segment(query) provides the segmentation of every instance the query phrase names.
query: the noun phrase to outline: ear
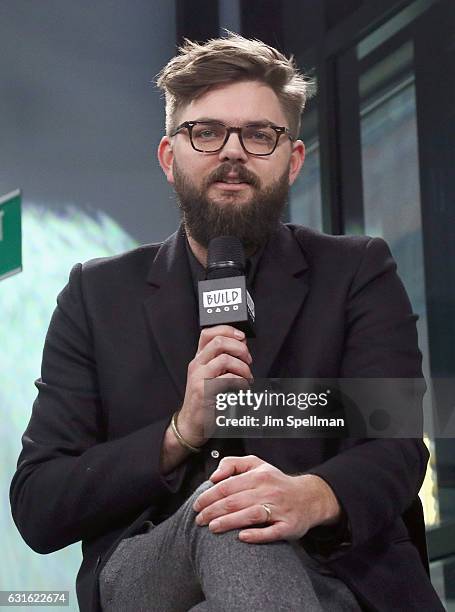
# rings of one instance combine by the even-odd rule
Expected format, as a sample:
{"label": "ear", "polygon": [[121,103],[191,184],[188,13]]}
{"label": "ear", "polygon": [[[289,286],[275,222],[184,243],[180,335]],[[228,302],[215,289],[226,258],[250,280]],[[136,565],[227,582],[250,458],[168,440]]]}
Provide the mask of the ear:
{"label": "ear", "polygon": [[162,169],[166,176],[168,182],[172,184],[174,183],[173,170],[173,163],[174,155],[170,138],[168,136],[164,136],[160,142],[157,150],[157,154],[158,160]]}
{"label": "ear", "polygon": [[305,158],[305,148],[304,143],[300,140],[296,140],[293,144],[293,149],[291,155],[289,173],[289,184],[292,185],[296,179],[303,165]]}

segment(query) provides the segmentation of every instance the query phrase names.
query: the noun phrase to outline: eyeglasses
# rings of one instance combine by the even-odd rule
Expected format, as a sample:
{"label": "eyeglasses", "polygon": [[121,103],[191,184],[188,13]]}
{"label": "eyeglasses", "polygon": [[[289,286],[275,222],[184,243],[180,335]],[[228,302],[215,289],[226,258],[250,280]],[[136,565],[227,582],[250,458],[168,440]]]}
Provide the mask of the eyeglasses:
{"label": "eyeglasses", "polygon": [[240,143],[246,153],[259,156],[264,155],[271,155],[275,150],[281,135],[286,135],[292,143],[295,139],[290,134],[289,128],[284,127],[280,127],[270,124],[252,124],[240,127],[229,127],[219,122],[187,121],[178,126],[171,136],[174,136],[183,129],[187,129],[189,134],[191,145],[197,152],[214,153],[220,151],[225,145],[229,138],[230,134],[234,132],[238,134]]}

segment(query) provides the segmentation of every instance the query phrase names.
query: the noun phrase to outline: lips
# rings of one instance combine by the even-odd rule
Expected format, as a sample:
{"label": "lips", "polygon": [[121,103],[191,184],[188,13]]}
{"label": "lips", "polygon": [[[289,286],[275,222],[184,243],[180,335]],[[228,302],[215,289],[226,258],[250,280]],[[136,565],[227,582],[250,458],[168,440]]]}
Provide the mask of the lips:
{"label": "lips", "polygon": [[231,181],[227,182],[225,179],[224,181],[215,181],[214,184],[218,189],[226,191],[233,191],[242,190],[249,186],[249,184],[240,180],[235,182]]}
{"label": "lips", "polygon": [[221,165],[209,178],[209,184],[216,184],[219,188],[228,186],[231,188],[240,187],[244,188],[248,185],[254,188],[259,188],[259,182],[255,175],[246,168],[239,164],[234,165],[226,162]]}
{"label": "lips", "polygon": [[236,184],[249,183],[249,181],[238,176],[236,177],[225,177],[219,178],[214,182],[218,182],[228,184]]}

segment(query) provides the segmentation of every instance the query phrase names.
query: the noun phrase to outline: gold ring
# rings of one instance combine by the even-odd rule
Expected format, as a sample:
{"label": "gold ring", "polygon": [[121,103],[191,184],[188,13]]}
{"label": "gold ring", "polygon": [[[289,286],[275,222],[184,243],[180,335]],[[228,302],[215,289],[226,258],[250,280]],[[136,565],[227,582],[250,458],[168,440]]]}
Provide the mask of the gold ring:
{"label": "gold ring", "polygon": [[268,504],[261,504],[262,508],[263,507],[267,514],[266,522],[270,522],[272,519],[272,511]]}

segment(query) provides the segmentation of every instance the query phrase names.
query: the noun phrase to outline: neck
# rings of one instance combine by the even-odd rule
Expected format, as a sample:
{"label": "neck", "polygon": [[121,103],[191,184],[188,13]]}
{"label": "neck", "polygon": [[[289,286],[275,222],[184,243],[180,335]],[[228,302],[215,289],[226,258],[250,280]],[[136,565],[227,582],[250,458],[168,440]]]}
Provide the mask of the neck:
{"label": "neck", "polygon": [[194,255],[201,265],[205,268],[207,267],[207,249],[201,245],[195,240],[191,236],[187,231],[188,242],[192,251]]}
{"label": "neck", "polygon": [[[208,252],[206,248],[199,243],[189,234],[188,230],[186,230],[189,245],[194,255],[201,265],[205,268],[207,267],[207,256]],[[257,249],[253,248],[245,249],[245,254],[247,258],[251,257],[255,253]]]}

